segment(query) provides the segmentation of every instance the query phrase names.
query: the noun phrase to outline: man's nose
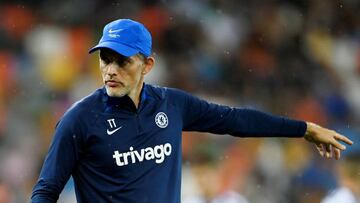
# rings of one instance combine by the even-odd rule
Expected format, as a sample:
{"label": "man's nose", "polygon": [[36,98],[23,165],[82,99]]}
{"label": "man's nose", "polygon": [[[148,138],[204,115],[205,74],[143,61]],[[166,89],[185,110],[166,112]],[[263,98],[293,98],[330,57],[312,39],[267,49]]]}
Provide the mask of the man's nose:
{"label": "man's nose", "polygon": [[110,63],[106,66],[106,74],[111,75],[116,75],[117,73],[118,65],[114,62]]}

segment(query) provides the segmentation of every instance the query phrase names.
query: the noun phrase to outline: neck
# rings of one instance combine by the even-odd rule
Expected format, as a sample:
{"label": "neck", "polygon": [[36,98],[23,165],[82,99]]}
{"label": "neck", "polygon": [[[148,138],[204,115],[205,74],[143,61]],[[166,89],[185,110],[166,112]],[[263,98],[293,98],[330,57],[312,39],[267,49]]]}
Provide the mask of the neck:
{"label": "neck", "polygon": [[133,88],[135,89],[128,94],[128,95],[134,103],[136,107],[137,108],[138,108],[140,101],[141,91],[143,87],[143,77],[142,77],[139,82],[136,88]]}

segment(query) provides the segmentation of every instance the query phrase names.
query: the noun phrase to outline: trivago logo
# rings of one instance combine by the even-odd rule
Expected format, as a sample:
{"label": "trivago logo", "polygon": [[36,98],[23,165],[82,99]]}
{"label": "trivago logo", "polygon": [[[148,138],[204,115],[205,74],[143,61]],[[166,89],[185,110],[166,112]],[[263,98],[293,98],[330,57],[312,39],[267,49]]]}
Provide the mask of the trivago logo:
{"label": "trivago logo", "polygon": [[119,151],[114,151],[113,157],[116,161],[117,166],[121,166],[128,165],[130,161],[130,163],[143,162],[145,158],[145,160],[150,160],[155,159],[156,164],[159,164],[163,162],[166,156],[170,156],[171,152],[172,152],[172,148],[171,144],[167,143],[162,145],[157,145],[152,148],[153,147],[148,147],[144,149],[136,150],[131,146],[128,152],[119,153]]}

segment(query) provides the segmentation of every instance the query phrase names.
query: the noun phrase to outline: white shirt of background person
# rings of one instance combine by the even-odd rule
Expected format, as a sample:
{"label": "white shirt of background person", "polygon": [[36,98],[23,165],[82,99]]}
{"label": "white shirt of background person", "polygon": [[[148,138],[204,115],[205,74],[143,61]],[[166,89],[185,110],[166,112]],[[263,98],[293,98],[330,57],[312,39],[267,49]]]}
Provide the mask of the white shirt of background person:
{"label": "white shirt of background person", "polygon": [[357,200],[353,193],[347,188],[346,187],[342,187],[335,190],[326,196],[321,202],[322,203],[360,203],[359,199]]}

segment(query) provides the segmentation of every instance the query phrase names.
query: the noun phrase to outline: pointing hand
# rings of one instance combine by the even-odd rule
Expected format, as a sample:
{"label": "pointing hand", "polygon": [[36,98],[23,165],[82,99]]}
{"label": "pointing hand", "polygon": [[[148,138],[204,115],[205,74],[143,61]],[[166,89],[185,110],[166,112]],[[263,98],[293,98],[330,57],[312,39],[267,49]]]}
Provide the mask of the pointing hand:
{"label": "pointing hand", "polygon": [[341,141],[347,144],[352,145],[353,143],[351,140],[344,136],[332,130],[325,128],[322,127],[316,124],[309,122],[307,122],[307,129],[305,133],[304,138],[308,141],[314,143],[321,156],[328,158],[332,158],[333,154],[338,161],[339,157],[340,159],[341,151],[346,149],[346,147],[342,144],[339,142]]}

